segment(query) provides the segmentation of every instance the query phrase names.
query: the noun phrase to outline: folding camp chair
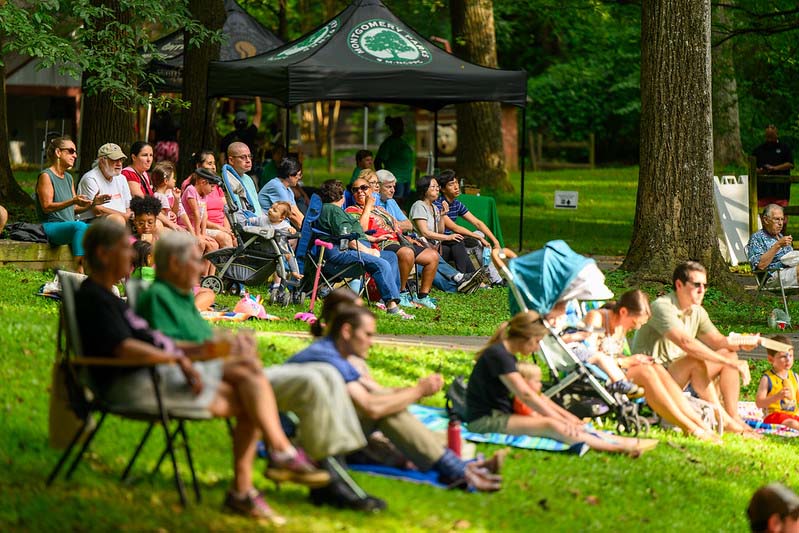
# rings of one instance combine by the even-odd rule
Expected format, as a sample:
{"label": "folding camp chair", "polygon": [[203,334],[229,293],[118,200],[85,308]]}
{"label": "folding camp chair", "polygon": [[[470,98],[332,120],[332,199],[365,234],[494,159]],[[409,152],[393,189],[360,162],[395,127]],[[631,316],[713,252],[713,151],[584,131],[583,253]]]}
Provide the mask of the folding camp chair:
{"label": "folding camp chair", "polygon": [[[754,270],[753,268],[752,272],[757,283],[757,297],[763,291],[771,292],[776,294],[779,290],[782,299],[784,312],[790,324],[791,318],[787,303],[787,295],[799,293],[799,286],[785,286],[782,279],[775,270]],[[773,276],[779,283],[769,286],[769,282]],[[745,250],[748,258],[749,249],[747,244]]]}
{"label": "folding camp chair", "polygon": [[[75,296],[80,284],[80,279],[60,272],[58,276],[62,291],[62,301],[57,338],[57,362],[64,372],[70,407],[83,422],[47,479],[47,486],[51,486],[82,436],[86,438],[77,454],[72,460],[65,477],[70,479],[94,438],[102,427],[107,415],[114,415],[129,419],[147,422],[148,426],[126,467],[122,476],[123,481],[127,479],[136,460],[156,425],[162,425],[166,442],[165,449],[153,472],[157,471],[162,461],[168,456],[172,464],[176,486],[182,506],[187,502],[184,484],[179,472],[174,446],[178,440],[182,441],[191,475],[196,502],[201,500],[200,492],[184,422],[199,419],[182,416],[176,416],[165,409],[163,405],[159,377],[155,365],[146,364],[130,359],[83,357],[75,304]],[[133,411],[109,405],[97,394],[89,372],[93,368],[137,368],[148,367],[153,386],[157,408],[157,414]],[[94,424],[94,413],[100,414],[99,420]]]}

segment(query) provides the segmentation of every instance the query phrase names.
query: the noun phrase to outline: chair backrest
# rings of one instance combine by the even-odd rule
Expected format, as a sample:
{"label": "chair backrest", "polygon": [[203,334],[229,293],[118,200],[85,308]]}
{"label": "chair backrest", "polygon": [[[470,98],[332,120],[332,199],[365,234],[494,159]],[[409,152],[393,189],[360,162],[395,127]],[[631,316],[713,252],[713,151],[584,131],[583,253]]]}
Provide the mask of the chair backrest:
{"label": "chair backrest", "polygon": [[59,271],[57,275],[61,287],[62,305],[62,324],[65,328],[66,338],[67,344],[66,348],[74,355],[82,355],[82,344],[77,319],[75,296],[78,289],[86,276],[84,275],[63,271]]}
{"label": "chair backrest", "polygon": [[[259,216],[263,213],[258,200],[258,195],[254,188],[254,184],[251,179],[244,180],[231,165],[225,164],[222,169],[221,177],[228,192],[232,193],[232,187],[230,181],[231,178],[236,179],[239,181],[244,191],[246,199],[251,206],[255,215]],[[238,208],[243,210],[240,198],[235,193],[230,195]]]}
{"label": "chair backrest", "polygon": [[125,286],[128,306],[132,309],[135,309],[138,299],[142,293],[150,287],[151,283],[149,280],[145,280],[132,278],[127,281]]}
{"label": "chair backrest", "polygon": [[305,258],[309,253],[313,253],[313,242],[316,237],[313,228],[321,213],[323,203],[320,196],[314,193],[310,197],[309,202],[300,231],[300,235],[295,252],[295,255],[298,261],[301,273],[303,270],[303,263]]}

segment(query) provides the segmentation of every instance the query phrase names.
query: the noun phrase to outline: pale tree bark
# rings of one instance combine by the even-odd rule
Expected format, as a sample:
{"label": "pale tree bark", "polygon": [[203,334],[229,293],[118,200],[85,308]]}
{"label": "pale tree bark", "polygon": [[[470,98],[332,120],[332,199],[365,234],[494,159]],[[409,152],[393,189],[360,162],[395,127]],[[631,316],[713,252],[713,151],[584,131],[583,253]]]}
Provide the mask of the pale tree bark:
{"label": "pale tree bark", "polygon": [[[80,156],[79,161],[80,176],[91,168],[92,163],[96,158],[98,148],[104,144],[111,142],[120,145],[127,155],[135,134],[134,127],[135,114],[116,105],[106,93],[100,91],[93,94],[88,94],[87,85],[93,76],[98,76],[97,72],[89,70],[83,72],[82,86],[84,94],[83,99],[83,107],[81,115],[80,142],[78,148]],[[94,19],[95,27],[99,28],[104,27],[116,21],[126,25],[131,22],[131,12],[121,9],[119,2],[111,0],[94,0],[93,4],[106,6],[112,10],[112,15],[107,19]]]}
{"label": "pale tree bark", "polygon": [[14,204],[18,205],[29,206],[33,204],[32,198],[24,191],[14,179],[8,154],[9,139],[7,115],[7,99],[5,79],[5,69],[4,65],[0,64],[0,146],[5,154],[0,159],[0,203],[5,205]]}
{"label": "pale tree bark", "polygon": [[[713,143],[715,163],[720,167],[731,165],[747,165],[741,142],[738,100],[732,45],[732,41],[728,41],[712,48],[713,100]],[[729,15],[728,8],[719,6],[713,10],[713,23],[723,27],[729,27]]]}
{"label": "pale tree bark", "polygon": [[633,272],[638,281],[646,280],[670,282],[673,270],[679,262],[690,259],[698,260],[708,268],[712,282],[726,282],[729,277],[718,247],[712,190],[713,157],[712,142],[710,42],[710,0],[650,0],[641,4],[641,139],[639,180],[633,236],[622,269]]}
{"label": "pale tree bark", "polygon": [[[503,190],[511,189],[506,170],[502,139],[501,109],[499,104],[492,101],[457,105],[458,141],[456,152],[458,173],[477,185],[488,185]],[[457,56],[474,63],[488,67],[498,67],[492,0],[450,0],[450,11],[454,52]]]}
{"label": "pale tree bark", "polygon": [[[188,47],[190,35],[185,35],[186,45],[184,56],[183,83],[183,99],[191,105],[182,113],[180,140],[180,152],[178,166],[178,176],[182,179],[194,170],[191,161],[191,154],[207,148],[216,151],[215,118],[216,100],[207,101],[207,75],[209,62],[219,59],[220,43],[204,40],[199,47]],[[221,30],[226,17],[223,0],[189,0],[189,8],[191,15],[210,30]]]}

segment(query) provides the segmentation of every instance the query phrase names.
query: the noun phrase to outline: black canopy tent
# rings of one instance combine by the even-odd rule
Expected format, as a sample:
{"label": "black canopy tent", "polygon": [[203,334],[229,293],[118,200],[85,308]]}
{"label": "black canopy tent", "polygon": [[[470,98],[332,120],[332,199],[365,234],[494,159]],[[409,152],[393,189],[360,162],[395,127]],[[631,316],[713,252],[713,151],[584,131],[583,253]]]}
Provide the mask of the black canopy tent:
{"label": "black canopy tent", "polygon": [[[252,17],[233,0],[225,0],[226,19],[221,32],[227,37],[221,44],[219,57],[221,61],[230,61],[250,57],[267,52],[281,46],[284,42]],[[164,82],[153,85],[151,92],[182,92],[183,81],[182,77],[184,60],[185,36],[184,31],[176,31],[155,41],[153,45],[163,57],[159,59],[152,59],[147,67],[149,71],[159,76]]]}
{"label": "black canopy tent", "polygon": [[354,0],[347,8],[322,25],[298,39],[279,48],[257,56],[235,61],[217,61],[209,64],[208,97],[231,96],[260,96],[268,101],[287,108],[306,102],[338,100],[396,103],[437,111],[448,104],[482,101],[496,101],[522,107],[520,231],[520,249],[523,235],[525,115],[526,95],[526,72],[492,69],[470,63],[445,52],[425,39],[405,24],[378,0]]}

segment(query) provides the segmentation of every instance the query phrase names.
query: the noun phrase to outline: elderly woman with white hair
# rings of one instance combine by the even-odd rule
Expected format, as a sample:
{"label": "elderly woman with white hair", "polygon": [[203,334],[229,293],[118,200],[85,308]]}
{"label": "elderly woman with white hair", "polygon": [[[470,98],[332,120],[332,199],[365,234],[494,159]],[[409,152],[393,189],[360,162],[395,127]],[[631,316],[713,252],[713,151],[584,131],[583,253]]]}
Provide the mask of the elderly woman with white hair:
{"label": "elderly woman with white hair", "polygon": [[[224,342],[215,342],[211,330],[195,310],[191,290],[203,265],[192,237],[184,233],[171,232],[157,243],[156,256],[158,278],[151,289],[140,297],[140,307],[146,309],[156,301],[169,306],[174,320],[164,322],[166,333],[153,329],[111,292],[114,285],[129,273],[133,252],[127,228],[108,220],[101,220],[91,225],[86,234],[84,244],[89,275],[76,294],[77,317],[85,356],[132,359],[155,364],[160,380],[164,405],[170,412],[195,417],[237,417],[233,436],[234,466],[233,486],[226,497],[225,506],[229,511],[278,523],[285,521],[273,511],[252,484],[252,465],[259,436],[263,435],[270,449],[270,469],[278,471],[288,479],[314,486],[329,484],[330,476],[313,465],[300,450],[293,447],[280,425],[275,397],[256,357],[254,339],[246,335],[233,335]],[[107,368],[94,378],[101,384],[100,394],[108,404],[143,412],[158,412],[148,369],[125,369]],[[194,363],[190,357],[224,356],[231,354],[239,357]]]}

